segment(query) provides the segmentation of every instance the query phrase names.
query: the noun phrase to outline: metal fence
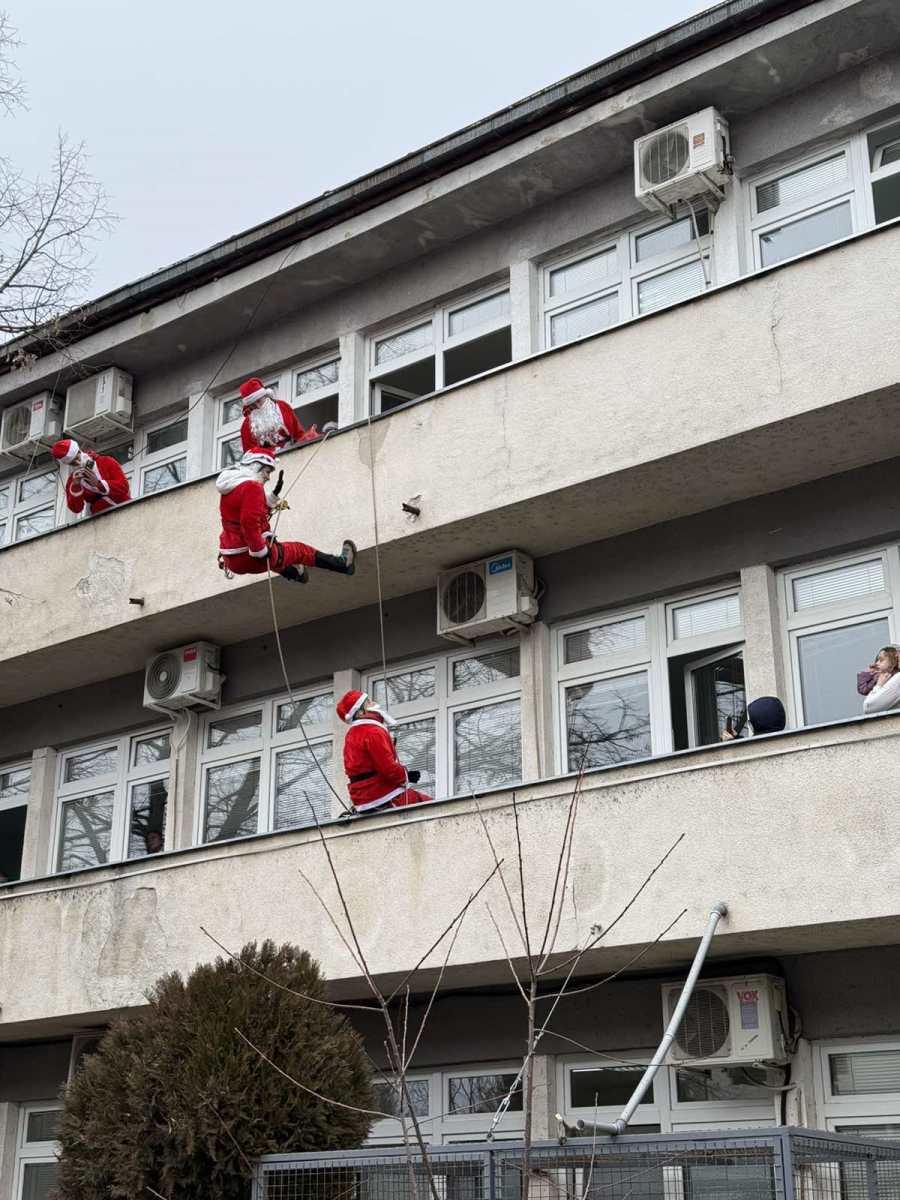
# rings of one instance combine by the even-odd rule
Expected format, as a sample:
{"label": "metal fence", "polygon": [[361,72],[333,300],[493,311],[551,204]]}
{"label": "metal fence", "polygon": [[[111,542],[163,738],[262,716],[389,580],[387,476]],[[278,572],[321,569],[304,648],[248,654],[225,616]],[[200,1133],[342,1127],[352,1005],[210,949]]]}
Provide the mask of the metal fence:
{"label": "metal fence", "polygon": [[[529,1200],[900,1200],[900,1145],[873,1139],[796,1128],[767,1130],[698,1132],[673,1135],[652,1134],[572,1139],[562,1143],[539,1143],[531,1148]],[[435,1200],[522,1200],[523,1147],[521,1143],[482,1142],[431,1148],[426,1163],[415,1148],[377,1148],[321,1154],[270,1154],[259,1161],[252,1200]]]}

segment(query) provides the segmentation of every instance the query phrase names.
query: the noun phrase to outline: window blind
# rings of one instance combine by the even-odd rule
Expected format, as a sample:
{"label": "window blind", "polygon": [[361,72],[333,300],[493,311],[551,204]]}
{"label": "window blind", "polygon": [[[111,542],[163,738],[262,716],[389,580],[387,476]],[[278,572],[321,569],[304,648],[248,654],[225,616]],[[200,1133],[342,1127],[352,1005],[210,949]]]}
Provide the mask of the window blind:
{"label": "window blind", "polygon": [[800,611],[813,607],[835,603],[866,595],[878,593],[885,590],[884,562],[880,556],[870,560],[806,575],[795,578],[792,585],[795,611]]}

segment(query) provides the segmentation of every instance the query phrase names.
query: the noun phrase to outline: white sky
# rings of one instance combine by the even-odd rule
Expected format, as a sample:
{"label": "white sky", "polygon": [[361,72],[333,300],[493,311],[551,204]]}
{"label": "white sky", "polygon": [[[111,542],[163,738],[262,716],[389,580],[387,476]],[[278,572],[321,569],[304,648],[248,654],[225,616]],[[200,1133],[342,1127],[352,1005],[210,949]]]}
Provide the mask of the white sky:
{"label": "white sky", "polygon": [[104,184],[120,222],[97,247],[92,297],[158,269],[416,149],[712,5],[708,0],[456,0],[431,7],[420,0],[317,2],[295,0],[77,0],[1,0],[24,43],[16,57],[29,91],[29,111],[1,120],[2,151],[29,175],[45,169],[59,127],[87,144],[93,172]]}

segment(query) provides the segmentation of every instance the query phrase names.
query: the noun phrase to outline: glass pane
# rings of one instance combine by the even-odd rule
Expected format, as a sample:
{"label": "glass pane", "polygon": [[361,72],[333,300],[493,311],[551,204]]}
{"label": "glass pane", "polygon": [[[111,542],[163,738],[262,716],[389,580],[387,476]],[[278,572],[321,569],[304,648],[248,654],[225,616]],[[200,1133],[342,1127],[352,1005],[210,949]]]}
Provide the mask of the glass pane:
{"label": "glass pane", "polygon": [[220,448],[220,465],[222,468],[234,465],[239,462],[243,452],[240,436],[236,436],[221,443]]}
{"label": "glass pane", "polygon": [[146,440],[146,452],[150,454],[181,443],[187,439],[188,431],[188,418],[184,417],[160,429],[148,432]]}
{"label": "glass pane", "polygon": [[110,840],[113,815],[114,795],[111,791],[87,796],[77,800],[65,802],[62,806],[62,825],[58,869],[62,871],[105,863],[109,860]]}
{"label": "glass pane", "polygon": [[[373,1084],[375,1100],[374,1108],[379,1111],[399,1118],[401,1111],[401,1092],[398,1084],[387,1081],[378,1081]],[[407,1085],[411,1109],[416,1117],[427,1117],[429,1113],[429,1082],[425,1080],[408,1080]]]}
{"label": "glass pane", "polygon": [[8,513],[10,504],[9,488],[8,486],[0,489],[0,516],[6,515]]}
{"label": "glass pane", "polygon": [[33,536],[50,531],[55,527],[55,508],[51,506],[19,517],[16,522],[15,527],[14,542]]}
{"label": "glass pane", "polygon": [[262,710],[256,710],[234,717],[219,719],[209,724],[207,742],[208,748],[216,748],[227,745],[258,740],[262,735]]}
{"label": "glass pane", "polygon": [[311,748],[305,746],[276,754],[275,771],[275,810],[274,827],[278,830],[296,826],[304,826],[331,820],[331,790],[323,772],[327,777],[332,761],[332,742],[317,743]]}
{"label": "glass pane", "polygon": [[56,494],[57,478],[55,470],[23,479],[19,482],[18,497],[20,503],[36,503],[54,498]]}
{"label": "glass pane", "polygon": [[326,692],[318,695],[280,704],[277,709],[276,724],[276,732],[280,733],[300,728],[302,722],[304,728],[313,725],[331,724],[334,704],[333,692]]}
{"label": "glass pane", "polygon": [[[570,1103],[572,1107],[583,1108],[602,1107],[608,1105],[625,1105],[630,1098],[644,1071],[643,1067],[612,1066],[612,1067],[572,1070],[570,1077]],[[647,1098],[647,1103],[652,1103],[652,1092]]]}
{"label": "glass pane", "polygon": [[61,1112],[60,1108],[28,1112],[25,1136],[26,1143],[34,1143],[51,1142],[55,1140]]}
{"label": "glass pane", "polygon": [[520,672],[519,659],[519,646],[514,646],[509,648],[474,656],[455,662],[452,671],[452,685],[454,690],[461,690],[485,685],[505,679],[517,678]]}
{"label": "glass pane", "polygon": [[771,1104],[773,1091],[765,1085],[765,1072],[756,1071],[751,1067],[731,1067],[723,1066],[708,1069],[680,1068],[676,1070],[677,1097],[680,1102],[701,1102],[734,1100],[765,1101]]}
{"label": "glass pane", "polygon": [[614,293],[588,302],[551,317],[550,328],[550,344],[556,346],[614,325],[618,320],[618,294]]}
{"label": "glass pane", "polygon": [[115,773],[117,766],[117,747],[113,745],[73,755],[66,759],[64,771],[64,781],[69,782],[74,782],[104,776]]}
{"label": "glass pane", "polygon": [[184,481],[186,477],[186,458],[181,458],[172,462],[147,469],[143,476],[143,494],[147,495],[162,491]]}
{"label": "glass pane", "polygon": [[757,211],[761,213],[784,204],[793,203],[835,183],[848,178],[848,167],[846,153],[842,152],[829,158],[786,174],[756,188]]}
{"label": "glass pane", "polygon": [[381,364],[432,345],[432,325],[431,320],[415,327],[376,342],[376,364]]}
{"label": "glass pane", "polygon": [[706,286],[703,268],[699,260],[693,260],[678,267],[643,281],[638,286],[638,310],[640,314],[645,314],[668,306],[702,293]]}
{"label": "glass pane", "polygon": [[900,214],[900,172],[896,172],[885,178],[874,182],[872,188],[876,223],[879,224],[897,218]]}
{"label": "glass pane", "polygon": [[6,538],[7,522],[3,521],[0,521],[0,546],[4,543]]}
{"label": "glass pane", "polygon": [[250,835],[257,832],[258,816],[260,758],[246,760],[209,768],[206,777],[206,806],[204,840],[208,842]]}
{"label": "glass pane", "polygon": [[242,415],[242,400],[240,396],[223,401],[221,415],[221,421],[222,425],[241,419]]}
{"label": "glass pane", "polygon": [[[511,1088],[516,1078],[515,1073],[503,1073],[466,1076],[450,1076],[448,1083],[448,1106],[450,1114],[490,1114],[494,1113]],[[508,1111],[522,1112],[522,1093],[520,1084],[512,1094]]]}
{"label": "glass pane", "polygon": [[850,202],[845,203],[798,220],[760,235],[762,266],[768,266],[813,250],[818,247],[851,235],[852,225]]}
{"label": "glass pane", "polygon": [[455,768],[454,773],[454,794],[466,794],[518,781],[521,777],[521,729],[520,700],[516,699],[456,712],[453,719]]}
{"label": "glass pane", "polygon": [[486,324],[510,314],[510,300],[509,291],[480,300],[451,311],[449,315],[449,335],[453,336],[482,327]]}
{"label": "glass pane", "polygon": [[[637,236],[635,240],[635,254],[637,262],[644,261],[658,255],[671,252],[681,247],[695,242],[694,221],[690,215],[660,228]],[[709,214],[706,208],[696,210],[697,235],[702,237],[709,233]]]}
{"label": "glass pane", "polygon": [[393,706],[433,697],[435,693],[435,667],[426,667],[388,676],[386,693],[384,681],[380,679],[373,682],[370,691],[371,696],[377,703],[390,709]]}
{"label": "glass pane", "polygon": [[161,852],[164,848],[165,818],[169,783],[165,780],[155,780],[134,785],[131,790],[128,858],[136,858]]}
{"label": "glass pane", "polygon": [[888,622],[885,617],[841,628],[805,635],[798,638],[798,651],[804,714],[806,724],[816,724],[861,715],[863,711],[863,697],[858,694],[856,687],[857,673],[871,664],[878,650],[890,642]]}
{"label": "glass pane", "polygon": [[817,572],[795,578],[792,584],[794,607],[798,611],[821,605],[835,603],[866,595],[880,593],[886,589],[883,558],[879,557],[868,561]]}
{"label": "glass pane", "polygon": [[436,724],[434,718],[427,718],[422,720],[409,722],[399,726],[393,732],[396,741],[398,758],[409,769],[415,769],[421,771],[421,777],[415,787],[430,794],[435,790],[435,766]]}
{"label": "glass pane", "polygon": [[146,738],[135,739],[133,743],[133,765],[138,766],[145,764],[167,761],[170,755],[170,737],[166,731]]}
{"label": "glass pane", "polygon": [[569,771],[602,766],[649,755],[651,751],[651,736],[647,674],[635,674],[566,688],[566,715]]}
{"label": "glass pane", "polygon": [[29,795],[31,771],[29,767],[26,767],[0,773],[0,806],[6,802],[12,804],[19,802],[27,802]]}
{"label": "glass pane", "polygon": [[[692,1165],[685,1168],[684,1194],[694,1200],[774,1200],[778,1194],[772,1166],[761,1164],[744,1164],[732,1162],[720,1165]],[[661,1200],[670,1193],[671,1188],[669,1182],[661,1180],[666,1185],[655,1194]]]}
{"label": "glass pane", "polygon": [[549,297],[557,298],[576,294],[585,291],[602,288],[605,283],[618,275],[616,248],[610,248],[549,272]]}
{"label": "glass pane", "polygon": [[641,616],[599,625],[565,635],[564,642],[564,659],[566,664],[598,658],[611,654],[625,652],[642,648],[646,643],[646,619]]}
{"label": "glass pane", "polygon": [[693,637],[739,626],[741,620],[740,601],[738,593],[677,606],[673,611],[673,636],[675,640]]}
{"label": "glass pane", "polygon": [[[835,1131],[863,1138],[874,1138],[880,1140],[900,1142],[900,1123],[881,1123],[857,1125],[838,1124],[835,1127]],[[882,1163],[877,1166],[887,1171],[894,1164]],[[894,1169],[895,1190],[893,1195],[897,1195],[896,1172]]]}
{"label": "glass pane", "polygon": [[746,701],[743,655],[738,653],[692,670],[691,674],[697,745],[709,745],[719,742],[726,727],[726,723],[730,718],[732,729],[736,730],[745,717]]}
{"label": "glass pane", "polygon": [[58,1164],[54,1163],[25,1163],[23,1170],[23,1180],[21,1200],[50,1200],[51,1195],[56,1195],[55,1191],[58,1174]]}
{"label": "glass pane", "polygon": [[900,1093],[900,1049],[887,1049],[829,1055],[831,1086],[833,1095],[871,1095],[885,1093]]}
{"label": "glass pane", "polygon": [[339,376],[339,358],[327,363],[298,372],[295,377],[295,395],[300,396],[329,386],[338,384]]}

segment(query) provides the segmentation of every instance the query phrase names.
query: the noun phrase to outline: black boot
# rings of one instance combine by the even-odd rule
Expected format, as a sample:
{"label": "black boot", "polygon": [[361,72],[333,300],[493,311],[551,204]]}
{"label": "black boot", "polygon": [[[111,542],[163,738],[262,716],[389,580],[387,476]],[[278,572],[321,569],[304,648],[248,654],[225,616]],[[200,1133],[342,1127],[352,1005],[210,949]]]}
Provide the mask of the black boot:
{"label": "black boot", "polygon": [[344,540],[341,556],[335,556],[316,550],[315,563],[316,568],[329,570],[348,575],[353,575],[355,571],[356,546],[351,540]]}
{"label": "black boot", "polygon": [[299,583],[307,583],[309,578],[306,568],[302,565],[299,567],[292,565],[283,569],[280,573],[281,577],[289,581]]}

